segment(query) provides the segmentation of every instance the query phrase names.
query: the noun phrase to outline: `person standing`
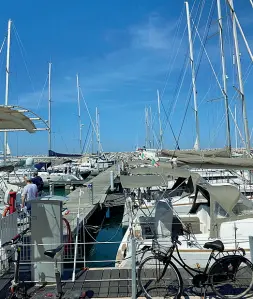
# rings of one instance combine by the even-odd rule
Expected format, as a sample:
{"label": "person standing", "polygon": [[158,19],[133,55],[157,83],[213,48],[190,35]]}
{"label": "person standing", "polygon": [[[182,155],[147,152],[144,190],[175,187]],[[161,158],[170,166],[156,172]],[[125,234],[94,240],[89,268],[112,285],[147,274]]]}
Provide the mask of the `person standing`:
{"label": "person standing", "polygon": [[37,186],[38,192],[38,196],[41,196],[43,190],[44,184],[43,180],[42,179],[38,174],[38,172],[34,172],[33,175],[32,181],[34,185],[35,184]]}
{"label": "person standing", "polygon": [[30,201],[36,199],[38,194],[38,190],[36,185],[32,182],[32,179],[26,179],[26,185],[23,190],[21,197],[22,201],[22,207],[26,206],[28,211],[32,210],[31,209],[31,206]]}

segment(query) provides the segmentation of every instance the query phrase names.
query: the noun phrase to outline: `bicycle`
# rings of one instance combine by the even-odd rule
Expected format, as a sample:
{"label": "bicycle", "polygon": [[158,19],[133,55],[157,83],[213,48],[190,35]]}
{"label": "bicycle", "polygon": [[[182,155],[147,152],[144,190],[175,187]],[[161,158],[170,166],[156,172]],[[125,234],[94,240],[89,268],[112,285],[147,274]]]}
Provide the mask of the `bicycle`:
{"label": "bicycle", "polygon": [[8,263],[13,262],[14,264],[14,277],[12,281],[11,282],[9,298],[11,299],[18,298],[27,298],[27,295],[26,288],[22,289],[20,285],[19,276],[20,261],[21,249],[21,242],[23,238],[23,236],[29,231],[29,227],[22,232],[17,235],[9,241],[4,243],[3,243],[1,247],[3,248],[10,245],[10,246],[14,248],[14,253],[15,255],[14,260],[10,259]]}
{"label": "bicycle", "polygon": [[[143,249],[144,254],[151,249],[152,256],[147,256],[140,264],[137,272],[139,285],[147,298],[152,299],[153,297],[172,298],[181,298],[184,286],[182,277],[174,261],[184,269],[192,278],[192,286],[203,290],[204,298],[206,298],[206,291],[209,286],[218,298],[227,299],[238,299],[243,297],[251,291],[253,284],[253,264],[246,258],[244,249],[240,248],[233,250],[224,250],[224,244],[219,240],[205,243],[204,248],[212,250],[204,270],[193,268],[186,264],[180,255],[178,247],[182,243],[178,240],[178,236],[172,237],[172,246],[165,251],[155,238],[151,246],[144,246]],[[236,283],[238,271],[248,269],[250,273],[248,278],[244,275],[240,278],[239,285],[231,285]],[[173,255],[176,248],[178,258]],[[211,261],[215,262],[210,266]],[[220,257],[221,253],[224,256]]]}
{"label": "bicycle", "polygon": [[[9,246],[13,247],[15,252],[15,256],[14,260],[10,259],[9,262],[14,262],[14,277],[11,283],[9,295],[7,298],[12,299],[21,299],[29,298],[33,297],[34,293],[38,296],[42,296],[42,292],[46,296],[52,298],[53,294],[47,291],[43,292],[44,286],[41,288],[39,288],[39,294],[36,289],[30,294],[27,293],[27,289],[24,287],[22,289],[19,278],[20,259],[21,251],[21,244],[23,237],[31,228],[28,228],[22,232],[9,241],[2,244],[2,248]],[[62,288],[61,276],[57,266],[57,258],[61,253],[65,245],[61,245],[54,249],[47,250],[43,253],[47,256],[55,260],[55,265],[56,291],[56,298],[60,299],[63,295],[67,298],[73,298],[73,294],[67,294],[68,290],[64,295]],[[92,290],[82,292],[78,298],[92,298],[94,293]]]}

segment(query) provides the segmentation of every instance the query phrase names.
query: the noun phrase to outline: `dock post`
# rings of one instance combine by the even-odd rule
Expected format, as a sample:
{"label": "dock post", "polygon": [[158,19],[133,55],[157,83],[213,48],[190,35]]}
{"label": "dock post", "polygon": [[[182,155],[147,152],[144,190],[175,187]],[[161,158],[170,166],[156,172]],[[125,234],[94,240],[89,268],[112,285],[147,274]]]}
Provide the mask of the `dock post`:
{"label": "dock post", "polygon": [[114,191],[114,172],[112,171],[110,171],[110,187],[111,191]]}
{"label": "dock post", "polygon": [[253,236],[249,236],[249,241],[250,249],[251,261],[253,261]]}
{"label": "dock post", "polygon": [[120,164],[117,164],[118,172],[119,177],[121,173],[121,168]]}
{"label": "dock post", "polygon": [[93,183],[89,183],[91,184],[88,184],[88,189],[91,191],[89,191],[91,196],[92,206],[93,204]]}
{"label": "dock post", "polygon": [[131,240],[132,256],[131,260],[132,262],[132,280],[132,284],[131,282],[132,288],[132,299],[136,299],[136,244],[134,235],[133,234]]}
{"label": "dock post", "polygon": [[49,182],[49,191],[50,195],[54,195],[54,186],[53,182]]}

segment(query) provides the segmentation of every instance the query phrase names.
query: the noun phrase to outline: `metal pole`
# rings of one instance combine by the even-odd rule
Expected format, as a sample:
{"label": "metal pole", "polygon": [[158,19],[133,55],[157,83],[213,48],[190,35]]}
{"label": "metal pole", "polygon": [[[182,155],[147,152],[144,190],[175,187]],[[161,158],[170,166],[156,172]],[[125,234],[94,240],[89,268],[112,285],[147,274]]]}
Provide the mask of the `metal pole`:
{"label": "metal pole", "polygon": [[153,125],[152,112],[151,105],[149,108],[149,112],[150,116],[149,114],[150,118],[149,116],[150,126],[150,148],[154,148],[154,140],[153,129]]}
{"label": "metal pole", "polygon": [[245,98],[244,92],[244,88],[242,78],[241,64],[240,57],[240,53],[238,41],[236,23],[235,19],[234,12],[233,0],[228,0],[229,4],[231,8],[232,23],[233,29],[233,36],[234,40],[235,52],[237,66],[237,70],[239,82],[239,86],[242,103],[243,118],[244,124],[244,128],[246,143],[246,150],[249,155],[250,153],[251,148],[250,145],[250,138],[248,124],[247,114]]}
{"label": "metal pole", "polygon": [[160,94],[158,89],[157,91],[157,95],[158,107],[158,111],[159,127],[160,143],[160,147],[161,151],[163,147],[163,139],[162,141],[163,137],[161,120],[160,102]]}
{"label": "metal pole", "polygon": [[148,116],[148,109],[149,108],[145,107],[145,117],[146,131],[146,143],[145,141],[146,145],[146,148],[148,148],[149,144],[149,131]]}
{"label": "metal pole", "polygon": [[100,134],[99,129],[100,131],[99,126],[99,114],[97,106],[96,108],[96,132],[97,138],[98,148],[98,152],[100,155]]}
{"label": "metal pole", "polygon": [[114,189],[114,172],[112,171],[110,171],[110,188],[112,192]]}
{"label": "metal pole", "polygon": [[131,241],[132,253],[131,261],[132,263],[132,294],[132,299],[136,299],[136,244],[134,234],[132,233]]}
{"label": "metal pole", "polygon": [[81,119],[80,102],[80,93],[79,78],[78,74],[76,74],[77,86],[77,93],[78,109],[78,113],[79,129],[79,138],[80,154],[82,151],[82,128]]}
{"label": "metal pole", "polygon": [[51,139],[51,102],[52,104],[51,95],[51,70],[52,64],[50,61],[49,65],[48,78],[48,128],[49,126],[48,134],[48,146],[49,152],[52,148]]}
{"label": "metal pole", "polygon": [[[5,103],[6,107],[8,105],[9,89],[9,82],[10,64],[10,48],[11,30],[11,26],[12,22],[11,19],[9,19],[8,24],[7,43],[7,47],[6,66],[6,77],[5,96]],[[7,154],[7,147],[8,139],[7,132],[4,132],[4,162],[6,162]]]}
{"label": "metal pole", "polygon": [[227,85],[226,72],[226,68],[224,51],[223,32],[222,20],[221,11],[220,0],[217,0],[218,20],[219,27],[220,47],[221,56],[222,70],[223,88],[223,92],[225,104],[226,124],[227,146],[229,150],[230,154],[231,154],[231,143],[230,124],[229,113],[228,104]]}
{"label": "metal pole", "polygon": [[[235,146],[237,151],[238,146],[238,142],[237,129],[236,124],[235,127]],[[237,115],[236,104],[235,107],[235,122],[237,125]]]}
{"label": "metal pole", "polygon": [[192,37],[191,32],[190,15],[189,10],[189,6],[188,2],[185,2],[187,19],[188,34],[189,44],[190,56],[190,60],[192,75],[192,83],[194,102],[194,110],[195,116],[196,136],[196,141],[195,146],[198,151],[200,148],[199,126],[198,112],[197,101],[196,79],[195,74],[194,57],[193,52]]}

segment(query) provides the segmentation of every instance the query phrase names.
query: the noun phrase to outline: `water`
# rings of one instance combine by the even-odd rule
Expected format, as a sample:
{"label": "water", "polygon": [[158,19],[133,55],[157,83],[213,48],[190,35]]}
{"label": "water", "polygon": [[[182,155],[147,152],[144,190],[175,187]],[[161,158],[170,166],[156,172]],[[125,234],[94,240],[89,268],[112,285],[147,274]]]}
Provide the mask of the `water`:
{"label": "water", "polygon": [[101,242],[116,242],[118,243],[98,244],[87,246],[87,252],[86,259],[88,267],[114,267],[115,262],[101,262],[97,263],[87,262],[91,261],[115,260],[118,248],[122,239],[124,235],[124,232],[121,226],[121,223],[123,215],[123,207],[115,207],[110,209],[110,218],[105,218],[101,229],[96,237],[96,241]]}
{"label": "water", "polygon": [[[93,238],[99,242],[118,242],[116,243],[86,245],[86,266],[95,268],[104,267],[114,267],[116,262],[98,262],[96,263],[88,261],[92,261],[115,260],[119,245],[124,235],[125,231],[121,226],[122,216],[123,218],[124,207],[113,207],[115,208],[110,208],[109,215],[108,214],[108,209],[105,209],[104,214],[104,219],[101,219],[101,228],[97,235]],[[65,188],[54,188],[55,195],[65,196],[69,194],[69,190],[65,190]],[[93,242],[95,241],[89,238],[89,242]],[[109,218],[105,217],[109,216]]]}

